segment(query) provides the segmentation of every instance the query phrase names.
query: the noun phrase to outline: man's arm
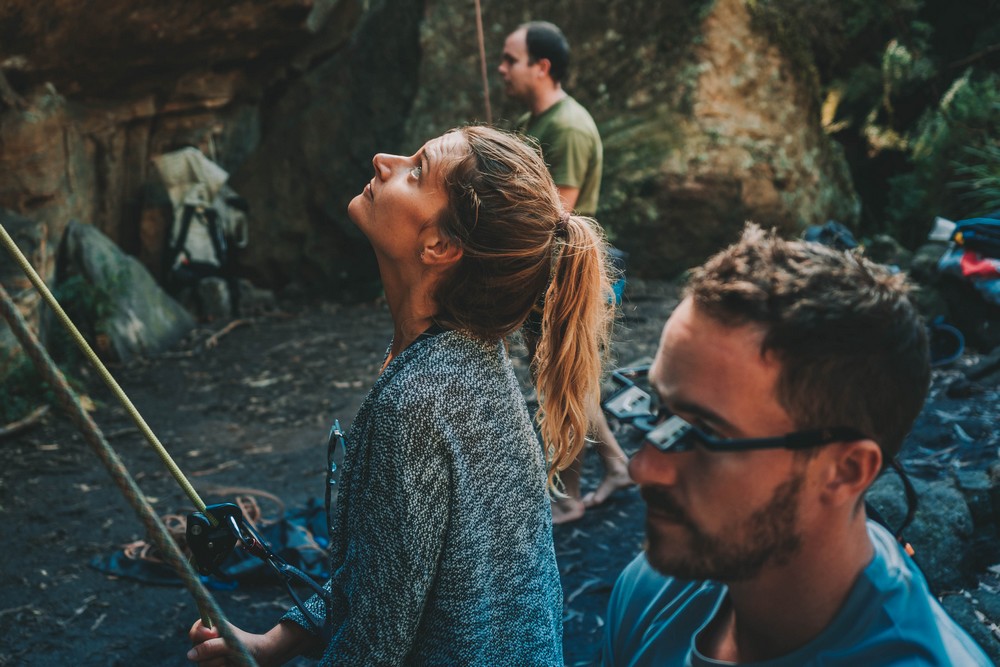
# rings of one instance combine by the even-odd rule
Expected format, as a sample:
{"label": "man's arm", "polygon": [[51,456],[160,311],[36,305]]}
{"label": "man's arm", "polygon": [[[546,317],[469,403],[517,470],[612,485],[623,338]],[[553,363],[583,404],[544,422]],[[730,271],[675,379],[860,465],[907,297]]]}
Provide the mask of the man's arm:
{"label": "man's arm", "polygon": [[557,188],[565,210],[572,212],[574,209],[580,192],[580,188],[576,187],[561,185],[557,184]]}

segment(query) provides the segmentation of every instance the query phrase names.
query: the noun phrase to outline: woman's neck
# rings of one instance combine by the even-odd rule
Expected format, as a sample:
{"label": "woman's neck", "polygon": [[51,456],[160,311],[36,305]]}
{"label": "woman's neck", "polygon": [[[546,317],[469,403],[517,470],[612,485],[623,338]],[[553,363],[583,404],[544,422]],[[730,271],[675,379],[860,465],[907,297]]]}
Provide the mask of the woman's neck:
{"label": "woman's neck", "polygon": [[393,339],[388,360],[397,356],[411,344],[425,331],[431,326],[439,310],[433,297],[432,282],[425,280],[419,280],[404,285],[402,281],[387,280],[383,279],[387,303],[394,323]]}

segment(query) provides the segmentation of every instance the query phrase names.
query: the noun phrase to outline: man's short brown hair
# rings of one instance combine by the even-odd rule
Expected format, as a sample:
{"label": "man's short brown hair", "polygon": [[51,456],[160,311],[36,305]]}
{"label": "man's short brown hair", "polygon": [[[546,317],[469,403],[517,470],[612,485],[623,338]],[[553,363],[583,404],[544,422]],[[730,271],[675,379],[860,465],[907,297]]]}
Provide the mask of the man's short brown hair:
{"label": "man's short brown hair", "polygon": [[760,354],[773,353],[781,364],[775,397],[801,429],[852,426],[878,443],[883,451],[884,465],[894,458],[924,403],[930,379],[929,353],[925,323],[907,296],[910,289],[904,275],[850,253],[813,243],[785,240],[748,222],[739,241],[719,253],[693,272],[685,292],[702,312],[728,326],[757,325],[764,333]]}

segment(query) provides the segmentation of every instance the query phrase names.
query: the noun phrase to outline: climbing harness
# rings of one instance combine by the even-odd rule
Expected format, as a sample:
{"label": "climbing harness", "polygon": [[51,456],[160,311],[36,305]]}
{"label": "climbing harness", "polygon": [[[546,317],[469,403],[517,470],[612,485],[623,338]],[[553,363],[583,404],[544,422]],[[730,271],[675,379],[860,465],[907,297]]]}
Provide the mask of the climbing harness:
{"label": "climbing harness", "polygon": [[[318,621],[291,587],[293,581],[305,584],[325,598],[324,591],[310,577],[287,563],[271,551],[235,503],[206,506],[149,426],[62,308],[1,223],[0,240],[126,411],[196,508],[188,520],[187,535],[199,572],[206,574],[215,571],[238,543],[251,554],[263,560],[279,576],[310,623],[318,626]],[[0,284],[0,310],[41,376],[53,387],[60,404],[102,461],[123,494],[145,526],[152,541],[164,555],[197,602],[205,627],[212,627],[213,617],[218,623],[220,634],[236,652],[234,657],[241,665],[256,666],[256,662],[234,634],[223,613],[193,570],[160,518],[154,511],[128,471],[97,425],[84,409],[75,393],[28,325],[6,290]],[[338,423],[333,432],[343,439]]]}

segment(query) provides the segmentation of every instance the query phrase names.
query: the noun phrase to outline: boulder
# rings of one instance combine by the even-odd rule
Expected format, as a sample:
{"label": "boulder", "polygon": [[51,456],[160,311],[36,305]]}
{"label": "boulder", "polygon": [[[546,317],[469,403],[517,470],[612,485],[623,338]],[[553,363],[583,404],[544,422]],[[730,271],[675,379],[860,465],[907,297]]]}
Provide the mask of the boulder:
{"label": "boulder", "polygon": [[[919,497],[918,509],[912,524],[905,531],[904,536],[916,551],[915,558],[934,590],[939,591],[962,587],[972,581],[971,539],[973,535],[973,520],[963,495],[951,480],[926,481],[914,478],[912,481]],[[893,528],[899,525],[905,515],[905,497],[900,479],[892,473],[885,473],[868,491],[866,498]]]}
{"label": "boulder", "polygon": [[162,290],[149,273],[136,259],[125,254],[107,237],[92,226],[73,221],[67,228],[60,253],[63,261],[60,272],[62,284],[77,276],[92,289],[75,292],[85,296],[82,302],[64,304],[68,312],[72,309],[82,317],[86,317],[95,337],[97,351],[122,362],[162,351],[170,347],[195,326],[194,317]]}
{"label": "boulder", "polygon": [[56,261],[55,254],[69,219],[90,219],[99,191],[94,185],[96,174],[89,168],[86,142],[76,124],[67,100],[50,85],[39,85],[26,92],[23,99],[24,107],[3,109],[0,104],[0,187],[0,206],[34,222],[39,228],[39,241],[43,240],[35,267],[41,277],[47,281],[54,277]]}
{"label": "boulder", "polygon": [[[684,2],[678,0],[640,0],[607,3],[597,12],[562,12],[557,20],[572,46],[571,71],[565,88],[593,114],[604,140],[605,166],[598,216],[616,245],[630,254],[630,272],[636,276],[661,277],[676,275],[735,239],[746,218],[793,233],[835,217],[849,225],[858,220],[859,206],[842,153],[821,129],[819,109],[811,94],[805,73],[797,72],[772,42],[756,28],[743,0]],[[429,3],[421,33],[420,87],[407,123],[406,151],[450,127],[485,118],[475,31],[468,29],[474,13],[467,4],[439,0]],[[491,73],[506,34],[523,21],[542,15],[535,2],[515,0],[489,7],[485,39]],[[489,85],[494,120],[511,125],[525,109],[504,97],[500,79],[493,75]]]}

